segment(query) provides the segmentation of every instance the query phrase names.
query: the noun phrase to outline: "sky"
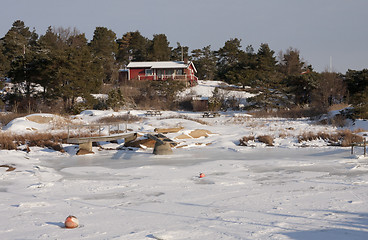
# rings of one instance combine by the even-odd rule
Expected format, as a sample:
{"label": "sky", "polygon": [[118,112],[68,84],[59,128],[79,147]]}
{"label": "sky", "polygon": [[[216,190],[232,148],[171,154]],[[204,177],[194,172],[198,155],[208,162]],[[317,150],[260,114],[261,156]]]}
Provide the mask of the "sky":
{"label": "sky", "polygon": [[242,39],[242,49],[251,44],[256,52],[262,43],[268,43],[271,49],[275,51],[275,56],[291,47],[299,50],[302,58],[318,72],[329,70],[345,73],[348,69],[361,70],[368,67],[368,32],[366,28],[368,21],[368,0],[362,0],[189,0],[182,1],[174,0],[66,0],[0,0],[0,37],[4,36],[16,20],[22,20],[30,29],[34,28],[39,35],[44,34],[49,26],[53,27],[76,28],[90,40],[96,27],[105,27],[115,32],[118,38],[122,37],[126,32],[139,30],[143,36],[152,39],[153,35],[162,33],[166,35],[172,47],[176,47],[178,41],[183,46],[188,46],[190,50],[201,48],[210,45],[212,50],[217,50],[224,46],[225,42],[233,38]]}

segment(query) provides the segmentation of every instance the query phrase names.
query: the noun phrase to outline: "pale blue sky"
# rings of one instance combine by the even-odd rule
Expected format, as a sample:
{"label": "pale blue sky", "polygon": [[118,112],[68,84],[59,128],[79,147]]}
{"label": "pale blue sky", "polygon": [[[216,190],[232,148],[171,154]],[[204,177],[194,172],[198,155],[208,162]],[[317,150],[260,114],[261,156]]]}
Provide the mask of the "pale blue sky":
{"label": "pale blue sky", "polygon": [[48,26],[59,27],[75,27],[86,34],[87,38],[91,39],[96,26],[106,27],[112,30],[120,37],[126,32],[138,30],[146,37],[152,39],[153,34],[163,33],[167,35],[170,45],[175,47],[177,41],[191,50],[211,45],[213,50],[217,50],[224,45],[225,41],[236,37],[242,39],[243,48],[251,44],[257,51],[261,43],[268,43],[273,50],[277,53],[282,50],[292,47],[300,50],[301,56],[319,72],[329,69],[330,57],[332,57],[333,70],[344,73],[349,69],[361,70],[368,67],[368,32],[366,28],[368,21],[368,0],[216,0],[128,0],[106,0],[102,1],[94,0],[0,0],[0,37],[4,36],[15,20],[20,19],[31,29],[35,28],[38,34],[44,34]]}

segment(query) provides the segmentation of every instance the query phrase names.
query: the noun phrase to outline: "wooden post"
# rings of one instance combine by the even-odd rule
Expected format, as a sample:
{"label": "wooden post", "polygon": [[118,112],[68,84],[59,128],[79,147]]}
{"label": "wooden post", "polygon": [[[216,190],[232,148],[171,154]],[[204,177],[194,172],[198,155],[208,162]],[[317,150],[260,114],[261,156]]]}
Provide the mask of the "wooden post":
{"label": "wooden post", "polygon": [[351,152],[352,156],[354,152],[353,147],[354,149],[354,144],[352,142],[351,148]]}
{"label": "wooden post", "polygon": [[364,156],[366,156],[366,141],[365,137],[363,141],[364,149]]}

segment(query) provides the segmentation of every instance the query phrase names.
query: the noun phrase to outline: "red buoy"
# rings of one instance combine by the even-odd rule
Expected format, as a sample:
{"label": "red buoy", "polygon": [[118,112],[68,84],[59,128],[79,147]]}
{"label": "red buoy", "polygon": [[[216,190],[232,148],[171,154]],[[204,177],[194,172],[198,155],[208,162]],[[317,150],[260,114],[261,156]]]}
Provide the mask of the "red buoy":
{"label": "red buoy", "polygon": [[77,228],[79,226],[79,222],[77,218],[74,216],[70,215],[66,218],[65,223],[65,227],[68,228]]}

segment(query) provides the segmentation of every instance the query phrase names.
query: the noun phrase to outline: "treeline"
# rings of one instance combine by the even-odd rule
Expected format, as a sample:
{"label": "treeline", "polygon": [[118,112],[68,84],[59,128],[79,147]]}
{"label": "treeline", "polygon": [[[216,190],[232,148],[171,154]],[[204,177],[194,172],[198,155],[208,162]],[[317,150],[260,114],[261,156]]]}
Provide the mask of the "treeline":
{"label": "treeline", "polygon": [[[188,59],[194,62],[197,69],[199,79],[210,80],[220,80],[245,87],[250,85],[252,91],[259,94],[250,100],[250,107],[269,111],[277,109],[310,108],[325,110],[331,105],[343,103],[354,105],[357,110],[355,114],[359,117],[367,117],[368,81],[367,68],[360,71],[350,70],[344,74],[331,72],[316,73],[311,65],[307,65],[301,58],[298,49],[291,48],[277,54],[265,43],[260,45],[257,51],[250,44],[243,50],[240,39],[235,38],[226,41],[223,47],[217,50],[212,50],[210,45],[189,52],[189,48],[178,43],[176,47],[171,47],[165,34],[155,34],[151,40],[143,36],[139,31],[128,32],[119,39],[114,32],[104,27],[96,27],[93,37],[90,41],[76,29],[49,27],[44,35],[39,36],[18,19],[0,41],[0,79],[11,79],[16,90],[2,96],[1,105],[5,102],[15,111],[35,111],[50,110],[49,106],[60,111],[71,111],[76,110],[77,97],[81,97],[93,107],[102,106],[90,95],[94,93],[109,93],[110,99],[106,104],[117,106],[124,104],[124,91],[120,91],[118,79],[118,69],[133,61],[162,61]],[[145,86],[140,89],[145,91],[152,88]],[[167,84],[155,84],[164,88]],[[137,96],[142,96],[142,92],[138,92]]]}

